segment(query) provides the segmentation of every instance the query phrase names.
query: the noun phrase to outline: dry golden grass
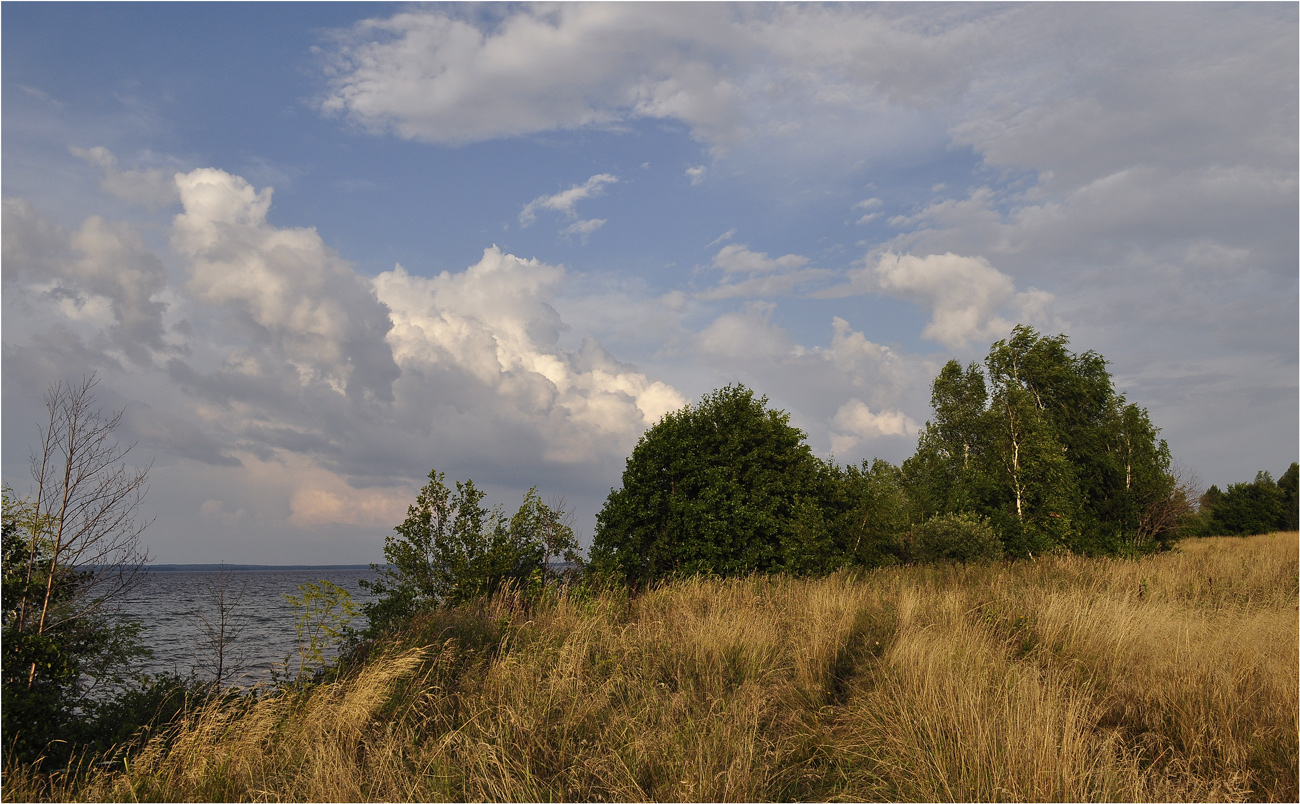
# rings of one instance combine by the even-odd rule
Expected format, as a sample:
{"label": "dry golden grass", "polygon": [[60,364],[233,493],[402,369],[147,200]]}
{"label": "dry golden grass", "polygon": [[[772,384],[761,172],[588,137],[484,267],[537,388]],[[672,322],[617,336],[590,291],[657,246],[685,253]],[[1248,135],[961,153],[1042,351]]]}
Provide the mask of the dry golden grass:
{"label": "dry golden grass", "polygon": [[336,683],[237,706],[212,706],[144,745],[125,771],[74,774],[49,780],[23,768],[5,768],[5,799],[154,800],[1132,800],[1297,800],[1299,542],[1294,534],[1185,542],[1174,552],[1133,561],[1060,557],[996,565],[911,567],[811,580],[776,578],[680,582],[639,596],[561,597],[527,612],[508,594],[471,609],[425,617],[388,651]]}

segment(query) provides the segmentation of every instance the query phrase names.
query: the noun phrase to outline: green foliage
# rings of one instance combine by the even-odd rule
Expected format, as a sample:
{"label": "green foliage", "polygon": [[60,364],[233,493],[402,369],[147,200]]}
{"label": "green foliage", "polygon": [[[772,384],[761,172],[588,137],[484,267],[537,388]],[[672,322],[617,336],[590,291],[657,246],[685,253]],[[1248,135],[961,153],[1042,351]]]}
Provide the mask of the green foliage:
{"label": "green foliage", "polygon": [[489,510],[482,503],[484,495],[470,480],[455,483],[455,492],[447,487],[442,472],[433,471],[404,520],[385,541],[386,566],[372,565],[381,578],[364,584],[379,596],[364,608],[373,630],[382,630],[421,610],[439,606],[453,606],[490,594],[508,582],[522,589],[541,588],[557,579],[556,564],[561,558],[571,566],[580,563],[577,541],[560,504],[553,508],[542,502],[534,486],[526,495],[518,512],[508,520],[499,507]]}
{"label": "green foliage", "polygon": [[1300,473],[1300,465],[1294,462],[1275,484],[1268,471],[1260,471],[1253,482],[1231,484],[1224,493],[1214,485],[1201,497],[1200,504],[1200,535],[1250,535],[1282,530],[1297,530],[1297,478]]}
{"label": "green foliage", "polygon": [[[82,594],[94,578],[90,571],[63,570],[50,577],[52,544],[48,528],[49,520],[38,517],[30,500],[16,498],[7,486],[3,490],[2,542],[3,564],[2,700],[0,708],[5,745],[21,758],[32,759],[44,753],[54,759],[66,758],[73,746],[96,732],[95,720],[85,714],[103,704],[133,681],[128,667],[147,653],[139,642],[139,626],[134,622],[116,619],[94,609],[95,602]],[[48,592],[49,627],[38,632],[33,618],[22,616],[44,607]]]}
{"label": "green foliage", "polygon": [[[339,644],[358,610],[347,590],[327,580],[315,582],[307,582],[297,585],[301,595],[283,595],[293,608],[297,646],[298,666],[295,678],[298,684],[310,679],[314,672],[326,670],[325,652]],[[286,658],[286,669],[289,662]]]}
{"label": "green foliage", "polygon": [[921,523],[938,514],[968,512],[987,517],[1012,555],[1027,556],[1057,551],[1109,554],[1157,549],[1169,545],[1191,510],[1190,502],[1171,471],[1169,450],[1145,411],[1115,392],[1104,358],[1094,352],[1071,353],[1066,336],[1041,336],[1031,328],[1018,325],[1009,338],[992,344],[984,370],[950,361],[935,379],[931,395],[935,416],[922,431],[916,454],[902,466],[901,481],[906,492],[909,522]]}
{"label": "green foliage", "polygon": [[826,506],[832,474],[812,454],[801,431],[790,425],[788,413],[767,409],[767,401],[741,385],[732,385],[704,396],[699,403],[666,415],[643,435],[626,464],[620,489],[612,490],[597,518],[591,561],[599,568],[636,585],[674,575],[712,574],[730,576],[773,571],[805,572],[822,568],[835,559]]}
{"label": "green foliage", "polygon": [[[891,565],[907,559],[900,537],[908,528],[908,499],[902,471],[880,458],[869,463],[865,461],[859,466],[849,466],[834,470],[837,475],[831,485],[831,527],[835,541],[835,551],[841,565],[868,568]],[[823,565],[824,572],[835,567],[830,561]]]}
{"label": "green foliage", "polygon": [[[947,362],[931,386],[934,417],[921,431],[916,453],[898,468],[882,461],[841,468],[818,462],[784,412],[767,410],[766,401],[742,386],[727,386],[664,418],[645,433],[626,463],[621,488],[612,490],[598,518],[592,562],[602,575],[638,584],[676,575],[828,572],[844,566],[874,567],[911,559],[902,535],[909,531],[980,540],[993,533],[1006,554],[1025,558],[1052,552],[1135,555],[1168,547],[1186,522],[1193,505],[1172,469],[1168,448],[1145,410],[1115,392],[1105,359],[1095,352],[1072,353],[1065,335],[1047,336],[1018,325],[1007,339],[993,343],[983,365]],[[970,555],[987,556],[995,552],[977,540]],[[934,555],[964,556],[951,544]]]}
{"label": "green foliage", "polygon": [[1291,531],[1300,530],[1300,501],[1297,494],[1297,488],[1300,483],[1300,463],[1293,462],[1283,475],[1278,479],[1277,484],[1282,494],[1282,510],[1278,520],[1279,526],[1281,530]]}
{"label": "green foliage", "polygon": [[915,560],[924,563],[951,561],[964,563],[993,561],[1001,559],[1004,554],[1002,541],[986,519],[967,513],[935,515],[911,530],[910,537],[912,555]]}

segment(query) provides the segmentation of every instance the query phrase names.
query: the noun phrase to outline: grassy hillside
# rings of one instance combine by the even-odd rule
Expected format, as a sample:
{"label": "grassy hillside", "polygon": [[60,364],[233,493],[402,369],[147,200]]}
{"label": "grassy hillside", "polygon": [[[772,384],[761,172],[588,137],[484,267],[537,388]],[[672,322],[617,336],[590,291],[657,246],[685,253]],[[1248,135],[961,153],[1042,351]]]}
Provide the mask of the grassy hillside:
{"label": "grassy hillside", "polygon": [[642,595],[564,596],[526,612],[508,594],[472,607],[425,617],[331,684],[233,707],[212,706],[147,744],[126,769],[44,781],[21,767],[5,772],[4,797],[98,800],[528,800],[577,799],[654,800],[1297,800],[1298,534],[1185,541],[1176,551],[1133,561],[1060,557],[993,565],[909,567],[818,579],[763,578],[676,583]]}

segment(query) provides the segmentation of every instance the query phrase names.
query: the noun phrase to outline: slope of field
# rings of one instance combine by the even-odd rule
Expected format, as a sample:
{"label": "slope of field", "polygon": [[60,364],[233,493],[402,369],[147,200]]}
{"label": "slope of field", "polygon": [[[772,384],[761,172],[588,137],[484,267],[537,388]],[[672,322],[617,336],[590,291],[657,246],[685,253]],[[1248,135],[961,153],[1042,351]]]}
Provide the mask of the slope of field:
{"label": "slope of field", "polygon": [[335,683],[236,706],[211,707],[148,743],[125,770],[55,778],[51,787],[19,768],[6,772],[5,797],[98,800],[1074,800],[1297,800],[1298,737],[1298,534],[1184,541],[1176,551],[1135,561],[1060,556],[993,565],[907,567],[819,579],[762,578],[678,582],[644,594],[564,595],[527,611],[507,594],[472,608],[426,616]]}

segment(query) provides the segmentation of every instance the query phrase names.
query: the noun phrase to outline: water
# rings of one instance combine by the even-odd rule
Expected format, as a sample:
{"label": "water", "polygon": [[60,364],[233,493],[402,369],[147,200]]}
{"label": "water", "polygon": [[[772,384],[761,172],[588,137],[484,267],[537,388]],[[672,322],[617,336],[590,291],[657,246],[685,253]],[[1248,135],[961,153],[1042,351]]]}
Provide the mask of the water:
{"label": "water", "polygon": [[[232,602],[243,588],[243,597],[232,608],[228,633],[234,633],[225,663],[242,657],[243,677],[237,681],[244,686],[270,679],[272,667],[284,664],[287,654],[296,654],[290,668],[297,671],[296,642],[293,607],[285,600],[284,594],[300,595],[299,584],[327,580],[347,590],[358,608],[372,597],[358,586],[361,579],[373,579],[378,574],[366,567],[226,567],[227,600]],[[177,672],[186,676],[194,669],[203,678],[211,678],[215,658],[201,646],[204,632],[201,615],[215,623],[218,608],[212,588],[222,580],[219,568],[211,565],[177,565],[150,568],[123,601],[125,612],[142,624],[142,640],[153,652],[153,658],[144,660],[140,669],[150,673]],[[358,615],[351,624],[356,627],[364,626],[364,617]]]}

